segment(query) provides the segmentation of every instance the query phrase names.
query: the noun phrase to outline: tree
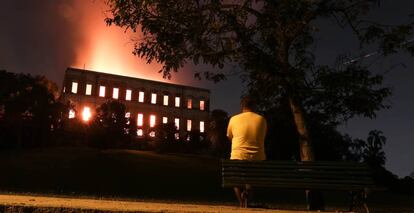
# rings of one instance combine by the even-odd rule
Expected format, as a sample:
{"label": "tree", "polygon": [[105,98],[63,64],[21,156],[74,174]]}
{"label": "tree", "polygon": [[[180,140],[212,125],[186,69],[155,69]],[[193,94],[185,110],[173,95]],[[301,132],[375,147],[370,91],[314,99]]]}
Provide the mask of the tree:
{"label": "tree", "polygon": [[[221,68],[227,63],[239,64],[249,78],[251,85],[266,87],[267,97],[283,97],[289,106],[298,136],[301,160],[307,161],[314,159],[308,124],[309,116],[321,116],[330,121],[343,121],[355,115],[374,117],[377,110],[386,107],[381,102],[390,93],[387,88],[375,88],[381,83],[382,77],[373,75],[362,63],[345,63],[348,59],[342,57],[342,63],[335,67],[316,65],[310,47],[314,44],[313,35],[319,29],[318,20],[326,18],[334,19],[342,27],[349,27],[354,31],[361,43],[362,48],[367,45],[378,46],[380,54],[386,56],[402,49],[414,53],[414,46],[406,41],[406,37],[413,34],[412,23],[398,26],[388,26],[362,20],[365,14],[379,5],[379,0],[286,0],[273,1],[261,0],[257,1],[183,0],[178,2],[170,0],[107,0],[113,16],[106,19],[108,25],[114,24],[133,31],[142,30],[143,38],[136,43],[134,53],[141,57],[145,57],[149,62],[156,61],[164,65],[161,71],[167,77],[191,60],[196,64],[201,62]],[[225,79],[225,73],[220,71],[216,72],[195,73],[196,78],[202,76],[215,81]],[[363,76],[366,81],[352,82],[359,75]],[[335,85],[338,79],[344,79],[343,84]],[[347,93],[347,88],[353,88],[356,93]],[[358,100],[369,105],[355,104]],[[314,104],[317,113],[311,114]],[[330,116],[331,111],[338,114]],[[317,100],[323,100],[320,105]]]}
{"label": "tree", "polygon": [[2,141],[6,143],[14,143],[6,146],[15,146],[19,147],[24,146],[38,146],[43,144],[49,142],[52,131],[56,131],[62,127],[61,122],[65,110],[65,105],[60,103],[57,98],[58,89],[57,85],[47,79],[43,76],[32,76],[28,74],[17,74],[4,71],[0,71],[0,106],[1,110],[0,119],[3,131],[2,137]]}

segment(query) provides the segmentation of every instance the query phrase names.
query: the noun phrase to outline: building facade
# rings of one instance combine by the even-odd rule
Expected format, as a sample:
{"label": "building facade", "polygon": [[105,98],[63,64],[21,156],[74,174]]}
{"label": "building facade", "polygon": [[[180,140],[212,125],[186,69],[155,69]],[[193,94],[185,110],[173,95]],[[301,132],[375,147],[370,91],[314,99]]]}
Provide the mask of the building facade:
{"label": "building facade", "polygon": [[93,118],[97,107],[106,102],[115,99],[126,106],[126,117],[134,118],[137,126],[137,136],[144,136],[151,133],[145,131],[161,123],[174,123],[182,136],[185,132],[194,130],[204,133],[207,127],[207,122],[209,115],[210,91],[206,89],[141,79],[86,70],[72,68],[68,68],[65,73],[61,97],[62,101],[68,101],[72,103],[74,107],[69,113],[69,118],[77,118],[87,122]]}

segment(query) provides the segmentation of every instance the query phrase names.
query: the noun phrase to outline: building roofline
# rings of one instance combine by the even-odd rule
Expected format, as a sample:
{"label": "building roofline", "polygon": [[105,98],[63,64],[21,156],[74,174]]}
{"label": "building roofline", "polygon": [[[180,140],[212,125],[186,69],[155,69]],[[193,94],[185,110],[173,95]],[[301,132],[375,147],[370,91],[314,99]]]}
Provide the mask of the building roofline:
{"label": "building roofline", "polygon": [[187,88],[205,91],[209,93],[210,93],[210,90],[208,89],[197,87],[190,86],[178,84],[169,83],[158,81],[139,78],[128,76],[113,74],[101,72],[91,70],[75,68],[73,67],[68,67],[66,70],[66,72],[70,71],[83,72],[90,72],[96,74],[110,76],[116,77],[120,77],[126,79],[139,80],[153,83],[162,84],[168,86],[172,86],[176,87]]}

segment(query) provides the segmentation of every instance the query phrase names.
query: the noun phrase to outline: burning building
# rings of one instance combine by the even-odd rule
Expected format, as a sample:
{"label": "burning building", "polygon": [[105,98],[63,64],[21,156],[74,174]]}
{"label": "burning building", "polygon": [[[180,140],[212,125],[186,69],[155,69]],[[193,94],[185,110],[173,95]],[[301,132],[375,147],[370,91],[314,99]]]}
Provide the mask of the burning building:
{"label": "burning building", "polygon": [[65,73],[61,98],[65,102],[69,101],[75,106],[69,113],[69,118],[79,118],[86,122],[93,118],[96,108],[102,104],[110,100],[116,100],[126,106],[126,117],[136,118],[137,132],[137,136],[144,136],[151,132],[144,132],[148,129],[162,123],[174,123],[181,135],[192,130],[196,130],[202,133],[206,130],[209,113],[209,101],[210,91],[206,89],[174,84],[117,75],[72,68],[68,68]]}

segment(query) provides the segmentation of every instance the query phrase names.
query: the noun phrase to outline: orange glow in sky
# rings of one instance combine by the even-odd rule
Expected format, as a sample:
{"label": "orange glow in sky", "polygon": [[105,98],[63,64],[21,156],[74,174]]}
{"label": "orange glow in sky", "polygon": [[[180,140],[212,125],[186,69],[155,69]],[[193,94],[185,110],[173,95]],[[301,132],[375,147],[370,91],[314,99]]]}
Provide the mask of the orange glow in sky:
{"label": "orange glow in sky", "polygon": [[139,39],[140,33],[125,32],[125,30],[115,26],[108,27],[104,21],[105,17],[109,16],[108,7],[104,4],[104,0],[76,0],[74,6],[79,8],[72,8],[80,13],[79,24],[82,30],[84,42],[81,42],[76,52],[76,60],[71,66],[78,68],[121,75],[167,82],[172,83],[179,83],[188,84],[187,77],[173,77],[172,80],[163,79],[162,74],[158,73],[162,66],[154,62],[151,64],[147,64],[146,60],[138,57],[132,54],[134,43],[131,39]]}

